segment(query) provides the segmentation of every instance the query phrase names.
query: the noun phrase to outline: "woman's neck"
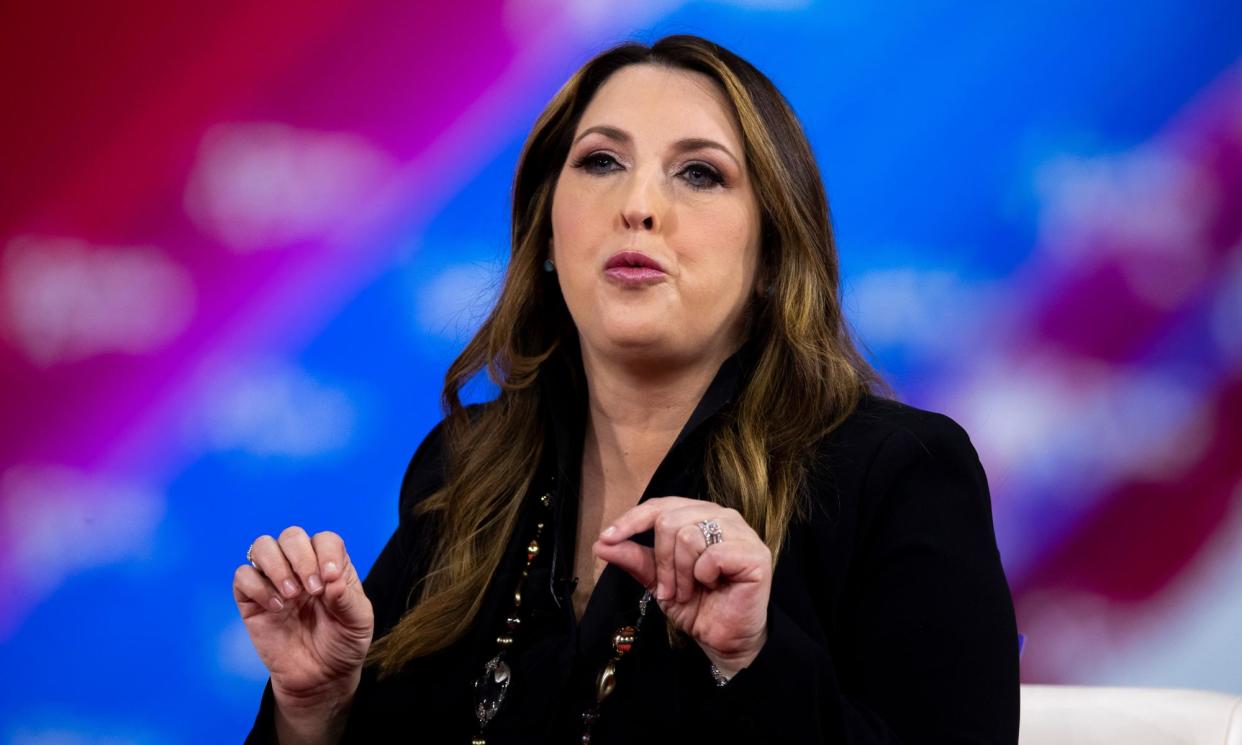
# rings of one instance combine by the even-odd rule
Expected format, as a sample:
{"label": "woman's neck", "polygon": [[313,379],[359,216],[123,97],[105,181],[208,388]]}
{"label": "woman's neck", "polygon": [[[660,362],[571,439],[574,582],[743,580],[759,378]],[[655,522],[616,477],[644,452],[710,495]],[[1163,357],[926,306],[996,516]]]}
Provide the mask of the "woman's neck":
{"label": "woman's neck", "polygon": [[644,371],[596,358],[584,349],[583,362],[588,384],[588,408],[583,457],[584,467],[595,471],[606,485],[606,497],[624,499],[632,504],[637,500],[718,371],[721,364],[734,349],[722,348],[678,368],[651,366]]}

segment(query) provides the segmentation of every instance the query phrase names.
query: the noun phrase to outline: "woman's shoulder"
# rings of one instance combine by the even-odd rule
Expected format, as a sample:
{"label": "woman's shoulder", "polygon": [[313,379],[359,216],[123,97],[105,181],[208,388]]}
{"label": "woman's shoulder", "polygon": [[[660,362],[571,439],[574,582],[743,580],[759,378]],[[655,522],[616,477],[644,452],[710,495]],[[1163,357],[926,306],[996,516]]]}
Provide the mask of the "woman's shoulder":
{"label": "woman's shoulder", "polygon": [[981,468],[977,452],[966,429],[949,415],[873,394],[864,394],[856,407],[821,443],[817,459],[842,476],[852,475],[860,481],[872,478],[883,478],[885,474],[921,463],[949,464],[970,471]]}
{"label": "woman's shoulder", "polygon": [[[408,461],[402,481],[399,507],[401,515],[408,515],[416,504],[436,491],[443,485],[445,478],[446,452],[446,433],[448,417],[439,420],[428,432],[414,450]],[[489,403],[470,403],[464,407],[468,418],[472,420],[490,404]]]}
{"label": "woman's shoulder", "polygon": [[836,446],[846,445],[871,449],[877,449],[894,439],[906,444],[929,449],[936,444],[969,444],[969,435],[961,424],[945,413],[917,407],[897,400],[864,392],[855,409],[847,416],[828,438]]}
{"label": "woman's shoulder", "polygon": [[862,540],[943,542],[976,545],[981,555],[995,553],[991,498],[986,473],[967,431],[950,415],[870,394],[824,439],[810,471],[808,487],[812,503],[823,510],[812,513],[828,518],[824,525],[853,532]]}

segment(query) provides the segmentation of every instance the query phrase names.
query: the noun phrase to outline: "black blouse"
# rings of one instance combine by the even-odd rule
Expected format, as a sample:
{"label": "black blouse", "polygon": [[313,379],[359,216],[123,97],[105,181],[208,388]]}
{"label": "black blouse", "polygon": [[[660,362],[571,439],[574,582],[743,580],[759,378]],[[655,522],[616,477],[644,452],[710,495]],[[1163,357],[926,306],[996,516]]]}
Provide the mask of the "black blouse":
{"label": "black blouse", "polygon": [[[966,432],[950,417],[867,395],[853,414],[820,444],[808,483],[809,516],[792,524],[776,565],[768,611],[768,640],[758,656],[724,687],[715,686],[706,656],[692,640],[670,647],[659,604],[651,601],[634,649],[621,660],[615,691],[603,703],[591,743],[1017,743],[1019,710],[1018,643],[1012,601],[996,545],[986,476]],[[513,676],[504,703],[485,731],[487,743],[579,743],[582,713],[593,699],[597,672],[612,653],[611,640],[617,627],[635,623],[642,586],[613,564],[603,570],[580,622],[574,618],[571,599],[585,402],[548,396],[551,424],[545,461],[528,502],[550,490],[554,520],[523,588],[522,623],[508,654]],[[473,683],[496,650],[538,512],[527,507],[470,632],[457,643],[381,681],[366,667],[347,722],[344,743],[469,743],[476,732]],[[427,570],[432,534],[427,521],[412,516],[412,507],[442,484],[441,425],[437,425],[414,452],[401,487],[399,525],[363,582],[375,609],[377,639],[389,631],[408,608],[410,589]],[[724,363],[643,493],[642,499],[672,495],[705,498],[702,464],[708,438],[748,375],[752,353],[748,345]],[[269,679],[248,744],[274,742],[274,701]],[[634,538],[651,546],[651,530]]]}

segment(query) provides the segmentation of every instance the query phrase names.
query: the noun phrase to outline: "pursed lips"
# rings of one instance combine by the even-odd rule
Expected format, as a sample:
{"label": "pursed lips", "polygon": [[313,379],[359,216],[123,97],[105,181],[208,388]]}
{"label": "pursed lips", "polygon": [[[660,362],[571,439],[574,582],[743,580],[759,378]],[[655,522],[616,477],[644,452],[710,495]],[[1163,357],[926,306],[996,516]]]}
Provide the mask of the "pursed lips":
{"label": "pursed lips", "polygon": [[615,254],[609,258],[604,267],[604,275],[612,281],[627,287],[638,287],[647,286],[662,281],[666,277],[666,273],[657,261],[643,253],[635,251],[623,251]]}

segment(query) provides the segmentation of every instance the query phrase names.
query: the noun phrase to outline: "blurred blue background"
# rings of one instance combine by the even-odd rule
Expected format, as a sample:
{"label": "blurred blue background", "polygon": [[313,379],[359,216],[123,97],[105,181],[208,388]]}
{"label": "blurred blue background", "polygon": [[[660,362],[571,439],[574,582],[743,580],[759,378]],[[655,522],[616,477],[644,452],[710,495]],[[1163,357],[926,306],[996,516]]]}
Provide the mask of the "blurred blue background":
{"label": "blurred blue background", "polygon": [[0,743],[211,743],[239,741],[250,726],[266,676],[231,600],[231,575],[254,536],[293,524],[340,532],[359,566],[368,567],[397,522],[397,489],[410,454],[437,419],[442,375],[487,308],[507,259],[509,189],[520,145],[543,104],[582,62],[617,41],[701,34],[742,55],[774,79],[802,119],[826,179],[842,258],[848,315],[871,356],[906,401],[951,415],[968,429],[989,473],[1001,551],[1026,638],[1023,681],[1242,689],[1242,288],[1242,4],[1225,2],[1065,3],[542,2],[514,1],[432,7],[400,2],[348,2],[83,5],[71,13],[33,2],[0,10],[0,88],[7,115],[0,129],[0,369],[4,410],[0,478]]}

